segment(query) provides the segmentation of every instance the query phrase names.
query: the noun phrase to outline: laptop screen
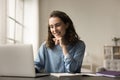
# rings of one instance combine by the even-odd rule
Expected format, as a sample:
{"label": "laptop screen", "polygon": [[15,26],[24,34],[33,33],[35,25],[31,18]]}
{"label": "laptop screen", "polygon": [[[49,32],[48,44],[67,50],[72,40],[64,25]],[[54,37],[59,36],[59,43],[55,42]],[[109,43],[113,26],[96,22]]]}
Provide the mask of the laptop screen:
{"label": "laptop screen", "polygon": [[12,45],[0,45],[0,75],[3,76],[32,76],[30,77],[35,76],[34,61],[33,52],[33,48],[31,44],[16,44]]}

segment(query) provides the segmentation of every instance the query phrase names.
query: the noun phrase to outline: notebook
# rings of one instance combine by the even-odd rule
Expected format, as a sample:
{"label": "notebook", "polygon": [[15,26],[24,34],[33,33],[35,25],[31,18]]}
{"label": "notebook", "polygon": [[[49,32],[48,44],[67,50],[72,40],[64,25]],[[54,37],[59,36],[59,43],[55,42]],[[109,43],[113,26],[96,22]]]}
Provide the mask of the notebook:
{"label": "notebook", "polygon": [[36,74],[35,72],[34,63],[33,48],[31,44],[15,44],[11,45],[0,45],[0,76],[11,76],[26,77],[37,77],[49,75],[49,73],[42,73]]}
{"label": "notebook", "polygon": [[103,72],[98,72],[95,74],[108,77],[120,77],[120,71],[101,71]]}

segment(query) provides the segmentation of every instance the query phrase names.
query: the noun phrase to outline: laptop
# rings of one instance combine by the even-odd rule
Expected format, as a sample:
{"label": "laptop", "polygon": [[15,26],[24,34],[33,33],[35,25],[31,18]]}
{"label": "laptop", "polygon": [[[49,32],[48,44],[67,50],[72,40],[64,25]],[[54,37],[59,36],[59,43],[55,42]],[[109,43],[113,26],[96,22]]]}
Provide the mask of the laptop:
{"label": "laptop", "polygon": [[8,44],[4,45],[0,45],[0,76],[11,76],[26,77],[35,77],[46,76],[50,74],[48,73],[37,73],[36,75],[34,64],[33,48],[31,44],[11,44],[7,45]]}

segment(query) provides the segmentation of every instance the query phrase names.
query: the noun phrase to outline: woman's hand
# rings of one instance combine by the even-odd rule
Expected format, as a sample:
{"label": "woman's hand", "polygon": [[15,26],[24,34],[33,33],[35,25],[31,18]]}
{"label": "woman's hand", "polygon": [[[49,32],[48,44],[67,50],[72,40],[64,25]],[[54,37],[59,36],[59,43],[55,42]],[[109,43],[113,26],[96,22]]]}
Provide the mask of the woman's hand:
{"label": "woman's hand", "polygon": [[62,48],[64,56],[65,55],[67,55],[68,54],[67,45],[65,45],[64,40],[61,36],[60,38],[53,38],[53,40],[55,43],[55,45],[60,45]]}
{"label": "woman's hand", "polygon": [[60,45],[61,47],[66,46],[64,43],[63,38],[61,37],[59,38],[53,38],[53,40],[55,43],[55,45]]}

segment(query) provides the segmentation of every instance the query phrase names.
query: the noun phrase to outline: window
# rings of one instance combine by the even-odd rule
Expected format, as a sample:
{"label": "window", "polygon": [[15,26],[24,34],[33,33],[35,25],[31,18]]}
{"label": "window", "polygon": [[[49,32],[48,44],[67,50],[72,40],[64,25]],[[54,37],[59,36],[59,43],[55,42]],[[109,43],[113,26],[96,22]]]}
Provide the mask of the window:
{"label": "window", "polygon": [[19,43],[23,43],[23,37],[24,23],[24,0],[6,0],[8,1],[7,4],[8,5],[7,8],[8,13],[7,18],[7,43],[14,43],[12,44]]}

